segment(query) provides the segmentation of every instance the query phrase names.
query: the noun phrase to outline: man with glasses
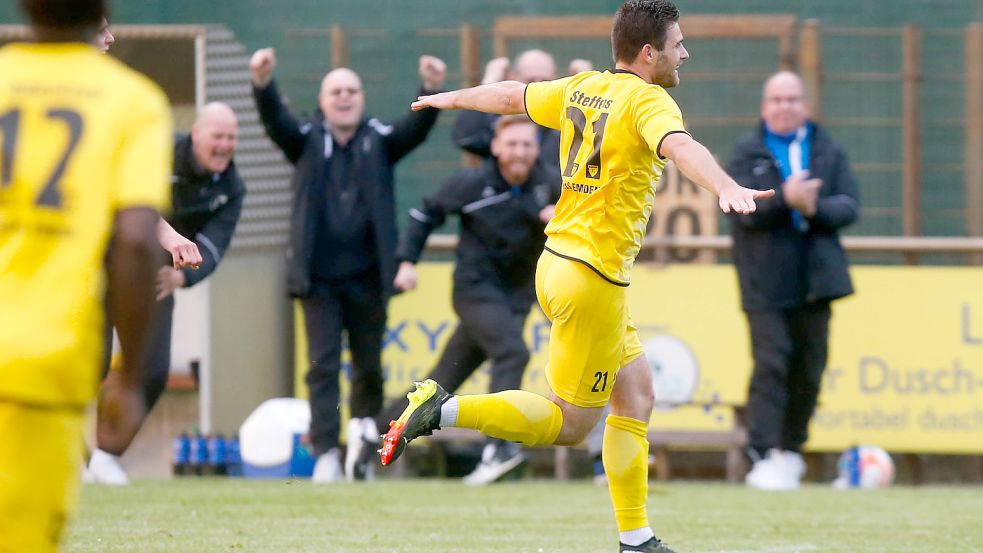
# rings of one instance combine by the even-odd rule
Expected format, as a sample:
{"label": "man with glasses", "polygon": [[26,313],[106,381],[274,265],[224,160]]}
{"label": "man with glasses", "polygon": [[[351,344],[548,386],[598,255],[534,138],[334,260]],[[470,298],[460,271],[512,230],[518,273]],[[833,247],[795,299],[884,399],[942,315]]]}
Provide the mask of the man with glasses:
{"label": "man with glasses", "polygon": [[782,71],[770,77],[764,84],[759,127],[738,142],[726,170],[741,185],[758,190],[775,190],[775,196],[761,201],[755,214],[732,214],[733,255],[739,278],[743,307],[749,323],[754,363],[746,409],[749,442],[748,455],[754,464],[745,481],[750,487],[771,490],[797,489],[806,468],[800,452],[808,434],[808,425],[816,405],[827,357],[831,301],[854,292],[848,272],[848,261],[839,240],[839,230],[855,222],[860,214],[857,186],[843,148],[822,127],[809,120],[809,106],[800,76]]}
{"label": "man with glasses", "polygon": [[[438,110],[410,112],[391,124],[363,116],[365,99],[360,77],[349,68],[334,69],[323,78],[319,96],[319,111],[307,121],[297,121],[282,102],[272,75],[277,63],[272,48],[256,51],[250,63],[256,103],[266,131],[296,169],[293,179],[294,201],[288,257],[288,290],[302,301],[307,337],[310,368],[307,377],[312,414],[310,436],[317,458],[313,479],[316,483],[342,480],[340,451],[339,374],[341,369],[342,331],[346,330],[352,359],[351,382],[351,419],[347,428],[348,448],[345,461],[345,476],[350,480],[372,478],[371,455],[380,437],[373,418],[383,406],[381,351],[386,322],[386,309],[396,274],[395,252],[397,236],[393,174],[395,164],[424,141],[437,119]],[[444,83],[446,64],[433,56],[420,56],[419,69],[423,94],[437,91]]]}

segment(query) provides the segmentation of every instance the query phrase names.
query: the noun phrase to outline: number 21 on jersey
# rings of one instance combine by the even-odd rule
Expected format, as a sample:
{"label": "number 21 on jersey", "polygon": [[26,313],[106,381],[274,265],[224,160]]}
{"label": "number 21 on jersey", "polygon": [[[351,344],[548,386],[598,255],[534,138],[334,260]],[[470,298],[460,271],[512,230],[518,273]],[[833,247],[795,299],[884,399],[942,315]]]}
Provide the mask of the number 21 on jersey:
{"label": "number 21 on jersey", "polygon": [[601,148],[604,137],[604,132],[609,114],[601,111],[595,120],[589,122],[593,138],[586,155],[586,163],[580,163],[583,158],[579,155],[584,142],[584,133],[588,126],[587,114],[576,105],[569,105],[566,110],[566,118],[574,125],[574,135],[567,156],[562,176],[569,178],[574,176],[581,166],[585,166],[585,176],[590,179],[600,179],[603,165],[601,154]]}

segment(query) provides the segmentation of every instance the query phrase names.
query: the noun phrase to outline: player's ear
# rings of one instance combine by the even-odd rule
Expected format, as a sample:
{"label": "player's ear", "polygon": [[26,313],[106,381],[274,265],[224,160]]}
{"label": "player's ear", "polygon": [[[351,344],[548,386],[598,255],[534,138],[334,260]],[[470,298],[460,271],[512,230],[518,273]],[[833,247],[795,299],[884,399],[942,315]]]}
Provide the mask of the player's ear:
{"label": "player's ear", "polygon": [[655,62],[658,57],[658,53],[654,47],[649,43],[647,43],[642,47],[641,54],[645,62],[650,64]]}

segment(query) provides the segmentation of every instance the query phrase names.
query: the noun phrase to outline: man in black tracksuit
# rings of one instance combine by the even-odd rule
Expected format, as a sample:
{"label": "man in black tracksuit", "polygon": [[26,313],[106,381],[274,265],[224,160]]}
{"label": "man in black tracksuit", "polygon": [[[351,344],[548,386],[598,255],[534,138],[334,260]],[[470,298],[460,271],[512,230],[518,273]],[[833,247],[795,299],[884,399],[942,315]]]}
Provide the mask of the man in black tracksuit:
{"label": "man in black tracksuit", "polygon": [[761,190],[775,189],[775,197],[757,202],[757,211],[749,215],[732,214],[733,255],[739,278],[743,306],[750,326],[754,367],[749,389],[746,413],[751,459],[755,463],[747,477],[747,485],[763,489],[796,489],[805,470],[800,451],[807,438],[808,425],[816,405],[827,355],[831,301],[853,293],[846,256],[839,242],[838,231],[858,219],[860,208],[855,181],[843,149],[820,127],[807,119],[808,111],[801,79],[792,73],[784,72],[772,76],[765,85],[761,111],[763,120],[757,130],[739,141],[726,170],[741,186]]}
{"label": "man in black tracksuit", "polygon": [[[277,62],[272,48],[255,52],[251,61],[255,100],[266,131],[296,169],[293,179],[294,198],[289,247],[287,254],[288,288],[292,295],[301,299],[306,327],[310,368],[306,376],[312,411],[310,439],[318,458],[313,477],[314,482],[333,482],[341,480],[339,390],[343,330],[347,331],[352,360],[350,404],[351,416],[346,434],[348,446],[343,475],[350,480],[372,478],[371,449],[366,447],[368,440],[377,441],[379,433],[373,420],[384,400],[381,354],[388,304],[396,271],[395,251],[397,238],[393,175],[395,164],[424,141],[436,121],[438,110],[411,112],[390,125],[363,116],[365,98],[359,76],[347,68],[335,69],[324,78],[319,96],[319,113],[309,121],[299,123],[283,104],[272,77]],[[442,86],[447,67],[437,57],[420,57],[421,94],[436,92]]]}
{"label": "man in black tracksuit", "polygon": [[[147,373],[144,387],[146,407],[148,414],[163,392],[169,376],[174,289],[191,287],[209,276],[217,267],[230,243],[240,216],[246,189],[233,161],[237,141],[238,125],[235,113],[225,104],[213,103],[207,105],[199,112],[190,135],[178,136],[175,142],[172,183],[172,211],[166,220],[177,234],[196,244],[201,256],[201,264],[196,268],[190,267],[174,268],[171,256],[162,250],[156,286],[158,303],[147,349]],[[110,484],[126,484],[127,478],[116,458],[98,449],[92,453],[88,468],[95,481]]]}
{"label": "man in black tracksuit", "polygon": [[[395,284],[406,291],[416,286],[415,268],[430,233],[444,223],[448,215],[455,214],[462,220],[454,274],[453,305],[460,321],[429,377],[451,391],[456,389],[487,359],[492,359],[490,392],[520,388],[530,353],[523,339],[524,322],[535,300],[535,269],[545,242],[544,231],[560,193],[561,178],[557,168],[539,163],[538,127],[525,116],[504,116],[498,119],[491,150],[495,157],[484,161],[479,167],[459,170],[451,176],[437,192],[425,198],[421,209],[411,209],[408,224],[397,251],[400,267]],[[518,445],[496,440],[489,444],[477,469],[464,480],[468,483],[481,484],[491,482],[521,463],[524,458]],[[398,417],[407,402],[403,400],[388,407],[377,420],[381,426]]]}

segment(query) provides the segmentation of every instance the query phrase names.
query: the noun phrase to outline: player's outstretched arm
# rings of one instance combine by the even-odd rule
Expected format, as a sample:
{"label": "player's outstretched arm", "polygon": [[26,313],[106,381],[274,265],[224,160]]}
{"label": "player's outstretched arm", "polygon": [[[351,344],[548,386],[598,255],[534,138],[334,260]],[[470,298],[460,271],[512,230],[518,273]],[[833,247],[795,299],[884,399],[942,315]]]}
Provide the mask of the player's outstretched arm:
{"label": "player's outstretched arm", "polygon": [[712,192],[719,197],[719,205],[724,213],[734,212],[746,214],[756,211],[755,200],[768,198],[774,195],[774,190],[761,191],[744,188],[734,181],[717,163],[710,152],[701,144],[685,133],[676,133],[665,136],[661,144],[659,154],[672,160],[684,175],[702,187]]}
{"label": "player's outstretched arm", "polygon": [[525,112],[524,96],[526,84],[516,81],[503,81],[469,88],[431,95],[421,96],[411,104],[411,108],[416,111],[428,108],[433,108],[449,110],[454,109],[465,109],[498,114],[521,114]]}

